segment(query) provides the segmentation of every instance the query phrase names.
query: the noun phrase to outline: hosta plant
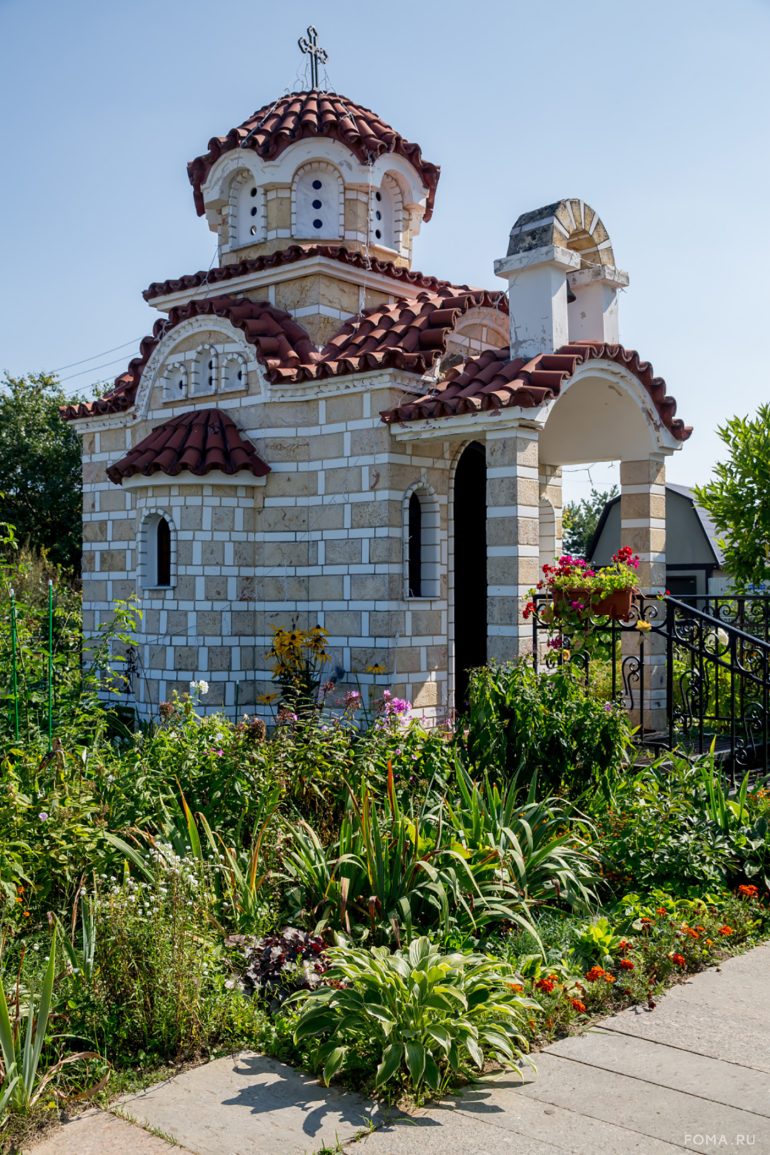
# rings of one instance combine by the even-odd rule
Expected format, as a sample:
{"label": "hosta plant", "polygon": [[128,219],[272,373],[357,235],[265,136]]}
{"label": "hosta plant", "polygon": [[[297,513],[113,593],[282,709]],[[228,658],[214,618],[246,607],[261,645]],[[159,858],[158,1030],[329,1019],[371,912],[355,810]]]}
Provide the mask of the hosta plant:
{"label": "hosta plant", "polygon": [[521,1030],[536,1004],[522,995],[512,968],[498,959],[470,953],[445,954],[425,937],[414,940],[407,950],[391,953],[381,946],[365,950],[338,946],[329,951],[330,964],[323,986],[306,996],[294,1034],[297,1045],[318,1040],[315,1057],[327,1084],[338,1073],[369,1059],[376,1068],[374,1084],[392,1098],[406,1089],[419,1099],[427,1093],[438,1093],[471,1068],[481,1070],[488,1059],[512,1067],[526,1046]]}

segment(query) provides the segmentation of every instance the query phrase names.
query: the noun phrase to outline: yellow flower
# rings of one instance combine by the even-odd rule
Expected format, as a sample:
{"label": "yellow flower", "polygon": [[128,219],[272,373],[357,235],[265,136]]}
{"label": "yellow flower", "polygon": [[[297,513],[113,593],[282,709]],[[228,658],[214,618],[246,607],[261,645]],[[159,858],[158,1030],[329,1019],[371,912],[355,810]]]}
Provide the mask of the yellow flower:
{"label": "yellow flower", "polygon": [[378,663],[370,665],[365,668],[365,672],[369,674],[377,675],[385,673],[385,669],[384,665]]}
{"label": "yellow flower", "polygon": [[571,651],[568,649],[563,649],[561,652],[561,656],[564,661],[569,661],[571,656]]}
{"label": "yellow flower", "polygon": [[279,695],[276,691],[272,693],[265,693],[257,696],[257,702],[261,704],[269,705],[273,702],[278,699]]}
{"label": "yellow flower", "polygon": [[650,622],[641,619],[637,621],[637,622],[635,627],[637,631],[643,632],[647,632],[651,630],[652,626]]}

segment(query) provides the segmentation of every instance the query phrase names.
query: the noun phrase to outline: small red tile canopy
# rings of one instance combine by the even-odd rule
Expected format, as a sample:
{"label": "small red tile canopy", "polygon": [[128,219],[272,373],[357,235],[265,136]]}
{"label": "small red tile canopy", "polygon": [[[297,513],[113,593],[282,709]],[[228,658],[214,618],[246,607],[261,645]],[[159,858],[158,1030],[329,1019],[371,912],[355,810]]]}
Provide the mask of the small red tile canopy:
{"label": "small red tile canopy", "polygon": [[106,470],[109,480],[119,485],[126,479],[138,474],[145,476],[160,473],[175,476],[186,471],[196,476],[203,476],[214,470],[230,475],[246,470],[258,478],[270,472],[269,466],[260,458],[252,444],[242,436],[231,418],[218,408],[196,409],[178,416],[157,427],[133,448],[119,461]]}
{"label": "small red tile canopy", "polygon": [[266,159],[274,159],[298,140],[319,136],[337,140],[345,144],[364,164],[386,152],[400,154],[418,171],[428,194],[425,216],[426,222],[431,218],[440,170],[438,166],[423,160],[420,146],[406,140],[375,113],[336,93],[313,90],[288,94],[259,109],[240,125],[222,136],[209,140],[208,151],[188,164],[188,177],[193,187],[196,208],[199,216],[205,212],[202,188],[213,166],[222,155],[237,148],[250,148]]}
{"label": "small red tile canopy", "polygon": [[676,417],[676,400],[666,393],[665,380],[655,376],[650,362],[642,361],[637,352],[619,346],[587,341],[575,341],[550,354],[541,354],[530,360],[511,358],[508,348],[486,350],[448,373],[446,378],[425,394],[381,413],[382,420],[390,424],[430,418],[441,418],[513,407],[532,408],[558,396],[562,386],[580,364],[590,359],[603,359],[623,366],[636,376],[649,394],[664,425],[676,440],[685,441],[691,436],[692,428]]}

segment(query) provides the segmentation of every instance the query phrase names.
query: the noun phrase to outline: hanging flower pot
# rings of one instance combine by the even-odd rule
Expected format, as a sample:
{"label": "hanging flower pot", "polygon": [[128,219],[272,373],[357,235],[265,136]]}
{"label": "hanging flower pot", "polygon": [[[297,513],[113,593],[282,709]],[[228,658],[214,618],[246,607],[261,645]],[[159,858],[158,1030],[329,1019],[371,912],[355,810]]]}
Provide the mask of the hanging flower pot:
{"label": "hanging flower pot", "polygon": [[637,591],[635,587],[616,589],[604,595],[600,590],[584,587],[556,588],[552,591],[555,614],[560,615],[566,610],[591,616],[606,616],[614,620],[622,620],[628,617],[632,607],[634,595]]}

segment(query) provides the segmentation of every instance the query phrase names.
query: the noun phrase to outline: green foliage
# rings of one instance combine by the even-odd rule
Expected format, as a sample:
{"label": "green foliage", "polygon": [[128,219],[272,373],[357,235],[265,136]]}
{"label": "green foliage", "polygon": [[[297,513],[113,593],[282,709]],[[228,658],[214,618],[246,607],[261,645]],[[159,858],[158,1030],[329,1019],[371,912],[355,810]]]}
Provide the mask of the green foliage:
{"label": "green foliage", "polygon": [[53,1003],[56,972],[56,934],[50,939],[50,950],[39,999],[28,993],[26,1015],[23,1011],[20,988],[17,980],[13,1017],[9,1008],[3,981],[4,976],[0,975],[0,1051],[3,1069],[0,1085],[0,1120],[7,1109],[25,1115],[36,1103],[45,1089],[66,1065],[100,1057],[93,1052],[71,1053],[50,1066],[44,1075],[39,1073],[40,1060],[46,1040]]}
{"label": "green foliage", "polygon": [[531,911],[533,907],[561,903],[576,909],[586,909],[595,902],[597,854],[589,845],[590,824],[583,824],[567,805],[555,798],[536,800],[534,778],[528,799],[521,803],[515,780],[501,787],[487,780],[480,786],[463,769],[458,768],[456,800],[446,805],[447,824],[452,836],[464,849],[470,863],[476,867],[477,878],[485,868],[488,886],[506,878],[519,897],[524,909]]}
{"label": "green foliage", "polygon": [[602,513],[607,503],[618,495],[618,487],[613,484],[609,490],[599,491],[592,486],[589,497],[576,502],[567,502],[563,511],[563,549],[565,553],[588,560],[588,551]]}
{"label": "green foliage", "polygon": [[309,824],[301,823],[291,832],[284,854],[285,878],[295,886],[287,895],[290,918],[314,921],[354,936],[380,942],[408,940],[416,931],[482,937],[504,924],[531,926],[534,906],[556,902],[585,907],[593,898],[595,854],[581,833],[581,824],[556,800],[517,802],[515,787],[478,786],[461,767],[451,793],[429,792],[421,806],[404,813],[396,795],[393,770],[389,770],[386,806],[380,808],[365,785],[359,799],[353,798],[341,824],[339,838],[327,848]]}
{"label": "green foliage", "polygon": [[723,888],[746,880],[766,885],[770,876],[770,838],[768,834],[769,805],[762,789],[750,790],[746,779],[736,797],[730,797],[720,771],[711,756],[692,762],[684,756],[671,755],[616,779],[608,802],[597,797],[593,810],[606,882],[619,894],[631,886],[647,891],[660,887],[685,896]]}
{"label": "green foliage", "polygon": [[712,480],[694,490],[697,501],[711,516],[717,528],[725,536],[720,541],[724,555],[724,566],[740,589],[761,585],[770,579],[770,404],[762,404],[754,418],[735,416],[717,430],[729,453],[728,460],[716,464]]}
{"label": "green foliage", "polygon": [[392,1097],[405,1087],[418,1099],[427,1091],[438,1094],[452,1080],[492,1059],[506,1066],[513,1066],[523,1051],[522,1026],[533,1003],[511,990],[512,970],[498,960],[469,953],[444,954],[425,937],[413,941],[407,950],[390,953],[383,947],[366,950],[341,947],[331,950],[327,978],[336,984],[306,994],[294,1036],[297,1043],[315,1042],[314,1058],[327,1084],[338,1073],[355,1067],[374,1073],[374,1085]]}
{"label": "green foliage", "polygon": [[51,559],[74,573],[80,570],[82,489],[80,442],[72,427],[60,419],[59,406],[71,401],[55,377],[44,372],[20,377],[4,376],[0,387],[0,519],[14,526],[19,540],[48,551]]}
{"label": "green foliage", "polygon": [[487,775],[503,779],[518,778],[528,783],[536,777],[541,794],[563,793],[577,798],[605,777],[615,775],[623,763],[631,732],[625,712],[597,698],[585,685],[578,670],[568,664],[548,673],[538,674],[524,662],[488,666],[473,672],[470,682],[466,745],[472,763]]}
{"label": "green foliage", "polygon": [[85,951],[93,951],[91,963],[84,965],[79,962],[84,950],[77,951],[78,966],[73,975],[74,990],[70,992],[70,1031],[78,1037],[92,1039],[107,1058],[116,1063],[144,1062],[150,1056],[160,1061],[192,1057],[204,1050],[216,1034],[225,994],[220,958],[222,953],[210,919],[213,898],[196,862],[177,858],[156,869],[152,878],[138,881],[126,875],[121,881],[105,879],[89,901],[93,913]]}

